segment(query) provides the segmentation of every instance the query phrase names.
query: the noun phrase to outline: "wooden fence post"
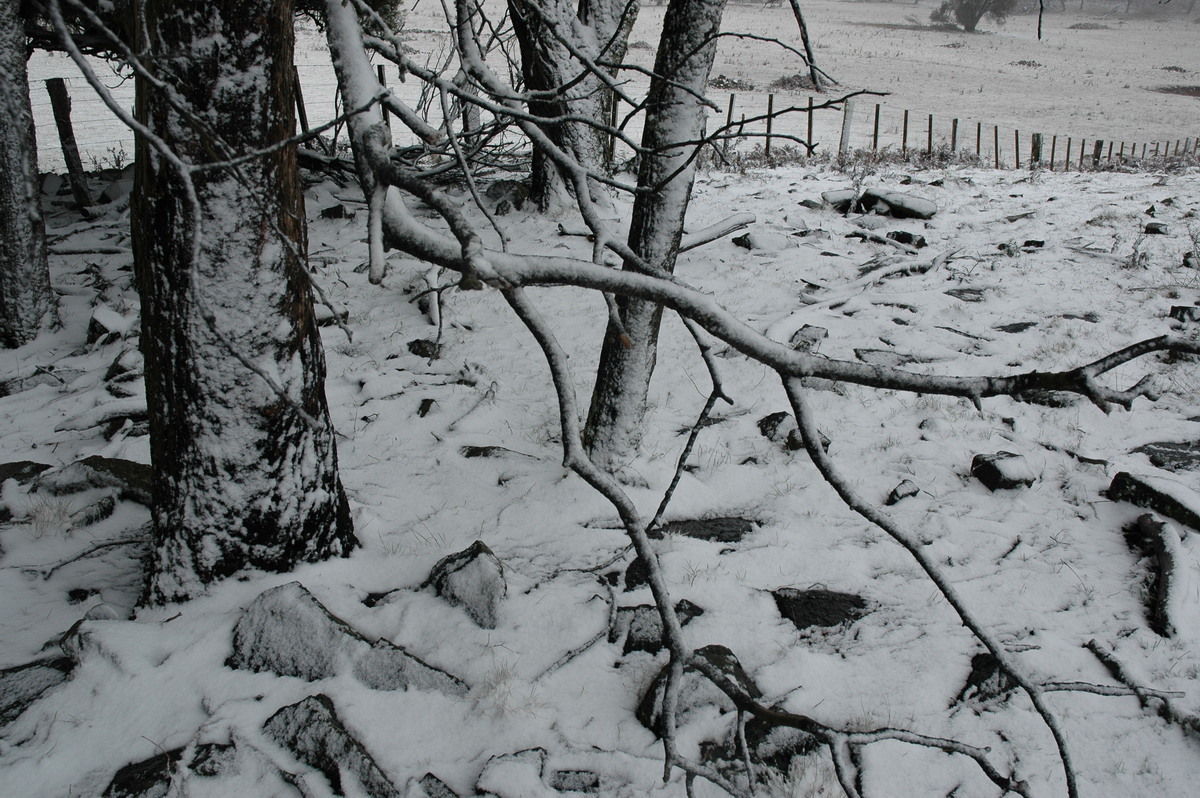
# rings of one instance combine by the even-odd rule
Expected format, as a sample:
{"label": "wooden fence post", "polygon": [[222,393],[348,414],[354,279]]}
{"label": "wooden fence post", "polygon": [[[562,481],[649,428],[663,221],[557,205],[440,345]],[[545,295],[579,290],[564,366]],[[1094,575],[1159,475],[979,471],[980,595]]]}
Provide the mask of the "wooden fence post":
{"label": "wooden fence post", "polygon": [[1057,136],[1055,133],[1052,137],[1049,167],[1051,171],[1055,171],[1056,148],[1057,140]]}
{"label": "wooden fence post", "polygon": [[927,140],[927,150],[926,152],[927,156],[931,156],[932,152],[933,136],[934,118],[933,114],[929,114],[928,117]]}
{"label": "wooden fence post", "polygon": [[1033,133],[1031,140],[1030,169],[1041,164],[1042,158],[1043,135],[1040,133]]}
{"label": "wooden fence post", "polygon": [[807,140],[811,148],[813,144],[813,119],[814,103],[811,94],[808,99],[807,118]]}
{"label": "wooden fence post", "polygon": [[906,156],[907,152],[908,129],[909,125],[909,112],[906,108],[903,115],[902,136],[902,156]]}
{"label": "wooden fence post", "polygon": [[70,117],[71,103],[65,82],[62,78],[54,78],[44,81],[50,96],[53,113],[68,173],[73,195],[77,204],[82,208],[90,207],[92,202],[73,131]]}
{"label": "wooden fence post", "polygon": [[875,106],[875,109],[872,140],[872,150],[877,152],[878,148],[879,130],[880,122],[881,106],[878,102]]}
{"label": "wooden fence post", "polygon": [[1112,159],[1112,154],[1114,142],[1110,140],[1108,143],[1107,157],[1107,161],[1111,163]]}
{"label": "wooden fence post", "polygon": [[1104,141],[1099,139],[1095,141],[1093,148],[1092,161],[1093,169],[1098,168],[1103,151]]}
{"label": "wooden fence post", "polygon": [[1064,159],[1064,172],[1069,171],[1071,160],[1071,153],[1073,140],[1068,136],[1066,152]]}
{"label": "wooden fence post", "polygon": [[958,146],[958,134],[959,120],[956,118],[952,120],[951,133],[951,150],[953,154],[957,154]]}
{"label": "wooden fence post", "polygon": [[773,127],[773,118],[774,94],[768,94],[768,101],[766,127],[766,134],[764,152],[764,156],[769,159],[771,152],[771,146]]}
{"label": "wooden fence post", "polygon": [[[384,88],[387,88],[385,67],[382,63],[377,66],[377,74],[379,85]],[[391,126],[389,113],[385,105],[381,105],[383,119],[390,132]]]}
{"label": "wooden fence post", "polygon": [[981,148],[982,126],[982,122],[978,122],[977,125],[976,148],[976,152],[977,158],[981,158]]}
{"label": "wooden fence post", "polygon": [[994,126],[994,154],[995,168],[1000,169],[1000,146],[999,141],[998,126]]}
{"label": "wooden fence post", "polygon": [[838,152],[839,157],[844,156],[849,148],[853,116],[853,110],[854,106],[851,100],[847,100],[844,104],[844,111],[843,122]]}
{"label": "wooden fence post", "polygon": [[1019,130],[1014,130],[1014,144],[1015,162],[1014,169],[1020,169],[1021,165],[1020,148],[1020,137]]}
{"label": "wooden fence post", "polygon": [[1081,138],[1080,152],[1079,157],[1079,169],[1082,171],[1084,167],[1084,162],[1085,148],[1086,138]]}
{"label": "wooden fence post", "polygon": [[732,122],[734,109],[735,93],[730,93],[729,97],[724,136],[723,149],[724,154],[728,156],[731,140],[732,142]]}
{"label": "wooden fence post", "polygon": [[299,74],[297,67],[294,64],[292,68],[293,78],[295,106],[302,133],[307,134],[310,129],[309,121],[307,115]]}

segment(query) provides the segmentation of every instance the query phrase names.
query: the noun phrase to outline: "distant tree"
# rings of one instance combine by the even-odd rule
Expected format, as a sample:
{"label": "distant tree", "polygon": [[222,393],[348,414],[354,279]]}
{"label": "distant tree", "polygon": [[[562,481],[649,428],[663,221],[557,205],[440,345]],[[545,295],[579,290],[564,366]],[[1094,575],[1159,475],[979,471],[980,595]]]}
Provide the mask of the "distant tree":
{"label": "distant tree", "polygon": [[18,0],[0,0],[0,160],[3,164],[0,174],[0,347],[17,347],[31,340],[56,319],[56,305],[49,279],[43,217],[41,213],[37,183],[37,159],[34,127],[29,97],[26,66],[26,43],[20,31]]}
{"label": "distant tree", "polygon": [[943,0],[940,6],[931,13],[931,21],[941,24],[958,24],[967,32],[975,32],[978,24],[984,16],[988,16],[1000,24],[1017,8],[1017,0]]}

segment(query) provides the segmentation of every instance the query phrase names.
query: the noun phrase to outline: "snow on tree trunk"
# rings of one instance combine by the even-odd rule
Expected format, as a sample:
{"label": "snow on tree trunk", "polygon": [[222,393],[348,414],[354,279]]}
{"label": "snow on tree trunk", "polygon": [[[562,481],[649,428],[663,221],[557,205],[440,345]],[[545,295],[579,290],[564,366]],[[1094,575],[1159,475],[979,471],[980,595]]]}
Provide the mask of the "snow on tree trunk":
{"label": "snow on tree trunk", "polygon": [[25,56],[25,40],[17,0],[0,0],[0,165],[0,266],[0,347],[15,348],[35,338],[39,332],[57,321],[56,303],[49,279],[44,229],[37,184],[37,152],[28,86]]}
{"label": "snow on tree trunk", "polygon": [[[638,9],[637,2],[627,5],[619,0],[549,0],[535,4],[527,0],[509,0],[509,9],[520,48],[522,73],[526,91],[551,91],[568,87],[558,98],[529,100],[528,106],[531,113],[546,119],[569,115],[601,124],[607,124],[613,96],[594,73],[578,79],[585,68],[556,36],[567,38],[575,48],[592,59],[617,62],[624,58],[629,34]],[[546,132],[553,142],[590,171],[604,174],[608,169],[608,135],[583,121],[563,121],[545,125]],[[531,196],[544,211],[567,207],[570,199],[568,183],[551,159],[535,144],[533,151],[532,185]]]}
{"label": "snow on tree trunk", "polygon": [[[667,10],[647,102],[647,116],[641,145],[651,153],[642,158],[637,185],[644,190],[635,199],[629,242],[631,249],[653,267],[673,273],[695,174],[695,143],[704,131],[705,109],[697,96],[703,96],[714,56],[725,0],[672,0]],[[604,341],[585,435],[591,456],[610,470],[637,449],[655,357],[662,307],[642,300],[618,299],[620,314],[628,342],[610,322]]]}
{"label": "snow on tree trunk", "polygon": [[[324,394],[325,363],[307,278],[303,202],[293,146],[243,163],[238,174],[225,167],[192,173],[199,213],[191,212],[180,176],[170,162],[139,138],[133,216],[134,263],[142,302],[142,332],[154,472],[154,556],[145,599],[154,603],[199,595],[209,583],[248,567],[284,572],[300,562],[345,555],[356,543],[345,495],[338,476],[335,442]],[[157,74],[193,112],[185,118],[163,93],[141,80],[137,88],[137,115],[185,161],[200,164],[270,146],[293,134],[292,0],[146,0],[139,46],[148,49]]]}

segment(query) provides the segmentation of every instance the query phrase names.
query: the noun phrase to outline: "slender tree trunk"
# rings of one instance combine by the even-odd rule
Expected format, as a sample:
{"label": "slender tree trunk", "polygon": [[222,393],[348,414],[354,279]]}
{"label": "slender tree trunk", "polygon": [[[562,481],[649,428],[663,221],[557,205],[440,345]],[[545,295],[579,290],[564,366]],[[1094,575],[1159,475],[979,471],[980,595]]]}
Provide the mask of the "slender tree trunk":
{"label": "slender tree trunk", "polygon": [[[647,116],[641,144],[652,153],[642,159],[638,183],[642,190],[635,199],[629,242],[631,248],[653,267],[673,272],[695,175],[695,141],[702,136],[706,111],[697,96],[704,93],[715,52],[725,0],[673,0],[668,7],[647,102]],[[605,336],[585,434],[588,450],[598,463],[612,471],[638,447],[650,380],[655,363],[662,307],[645,301],[620,299],[618,305],[627,340],[622,340],[621,331],[610,324]]]}
{"label": "slender tree trunk", "polygon": [[816,91],[820,92],[824,90],[824,82],[816,63],[806,22],[798,0],[789,0],[792,9],[798,25],[810,73],[810,78]]}
{"label": "slender tree trunk", "polygon": [[18,0],[0,0],[0,347],[15,348],[35,338],[39,332],[57,322],[57,306],[49,279],[44,228],[37,181],[37,151],[26,70],[25,43]]}
{"label": "slender tree trunk", "polygon": [[[607,123],[613,97],[596,75],[579,77],[585,68],[555,35],[565,38],[579,51],[594,59],[617,62],[624,57],[628,36],[638,9],[636,1],[628,6],[617,0],[548,0],[534,4],[524,0],[509,0],[509,8],[521,54],[522,77],[527,91],[549,92],[567,87],[559,97],[531,100],[528,104],[530,112],[546,119],[571,116],[577,121],[559,121],[545,126],[550,139],[588,170],[600,174],[608,172],[608,137],[587,122]],[[534,146],[531,196],[544,211],[569,206],[570,186],[546,154]]]}
{"label": "slender tree trunk", "polygon": [[[212,582],[247,567],[286,572],[296,564],[346,554],[356,543],[345,496],[338,476],[335,443],[324,394],[325,365],[307,277],[302,197],[293,146],[245,162],[238,176],[226,167],[191,173],[198,205],[189,206],[180,176],[170,162],[139,138],[133,213],[133,239],[136,274],[142,302],[142,331],[155,484],[154,531],[155,553],[145,599],[160,602],[195,597]],[[145,0],[139,41],[158,73],[194,111],[194,118],[186,119],[144,80],[137,87],[137,115],[185,161],[201,165],[274,145],[293,133],[292,0]]]}

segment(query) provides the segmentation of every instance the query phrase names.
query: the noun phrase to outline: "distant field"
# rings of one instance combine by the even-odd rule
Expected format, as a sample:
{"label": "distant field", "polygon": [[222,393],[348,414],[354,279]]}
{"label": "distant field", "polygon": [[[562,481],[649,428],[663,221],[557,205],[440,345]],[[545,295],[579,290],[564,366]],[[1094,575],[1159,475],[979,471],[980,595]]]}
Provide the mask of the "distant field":
{"label": "distant field", "polygon": [[[831,91],[869,89],[890,94],[858,101],[853,146],[868,145],[875,102],[882,104],[881,141],[898,147],[902,110],[910,110],[910,146],[924,146],[929,113],[935,116],[935,140],[948,138],[951,118],[960,118],[960,142],[973,148],[976,122],[998,126],[1006,158],[1015,130],[1067,137],[1137,142],[1174,140],[1200,134],[1200,46],[1200,26],[1181,12],[1154,18],[1126,18],[1106,4],[1092,3],[1083,11],[1046,14],[1043,41],[1036,40],[1036,15],[1013,16],[1002,28],[985,19],[978,35],[925,29],[934,2],[890,3],[807,0],[803,2],[819,64],[842,84]],[[67,59],[40,53],[30,63],[42,170],[59,169],[62,162],[43,80],[56,75],[71,78],[75,124],[85,161],[112,162],[114,153],[132,154],[132,138],[95,99]],[[735,117],[765,113],[770,83],[802,71],[795,57],[771,43],[733,38],[722,41],[712,75],[754,84],[756,91],[737,90]],[[333,116],[334,81],[324,44],[316,33],[301,33],[297,59],[310,118],[316,122]],[[729,5],[724,30],[778,37],[793,48],[800,42],[790,7],[751,3]],[[448,47],[440,5],[425,1],[408,15],[409,42],[422,61],[441,62]],[[646,4],[642,10],[630,42],[655,44],[666,7]],[[841,122],[839,113],[817,115],[814,136],[825,147],[835,146]],[[779,91],[775,106],[806,105],[808,93]],[[121,102],[132,103],[132,86],[109,75],[108,82]],[[653,66],[653,47],[634,47],[629,60],[646,67]],[[804,133],[802,117],[775,126],[782,133]],[[730,90],[712,89],[712,100],[726,110]],[[415,80],[396,87],[400,93],[418,91]],[[644,79],[635,75],[632,86],[644,85]],[[500,9],[503,4],[489,0],[489,8]]]}

